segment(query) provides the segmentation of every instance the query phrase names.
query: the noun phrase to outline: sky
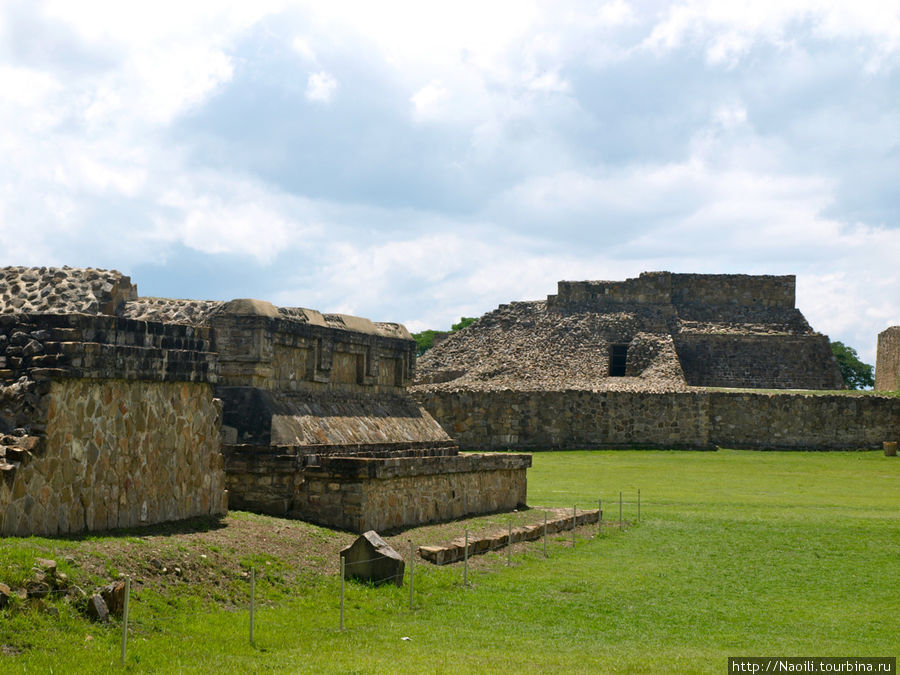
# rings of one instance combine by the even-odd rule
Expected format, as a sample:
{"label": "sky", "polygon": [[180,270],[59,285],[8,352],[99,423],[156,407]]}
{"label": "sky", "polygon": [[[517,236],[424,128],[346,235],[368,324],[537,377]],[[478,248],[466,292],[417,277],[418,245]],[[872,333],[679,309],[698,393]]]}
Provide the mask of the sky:
{"label": "sky", "polygon": [[226,300],[240,296],[406,324],[409,330],[446,329],[461,316],[478,316],[508,301],[540,299],[555,292],[557,280],[622,279],[647,271],[797,275],[797,304],[815,329],[856,348],[873,365],[877,333],[900,320],[900,2],[886,1],[757,0],[747,3],[688,0],[671,2],[481,1],[288,2],[280,0],[153,1],[0,0],[0,264],[114,268],[132,276],[141,295]]}

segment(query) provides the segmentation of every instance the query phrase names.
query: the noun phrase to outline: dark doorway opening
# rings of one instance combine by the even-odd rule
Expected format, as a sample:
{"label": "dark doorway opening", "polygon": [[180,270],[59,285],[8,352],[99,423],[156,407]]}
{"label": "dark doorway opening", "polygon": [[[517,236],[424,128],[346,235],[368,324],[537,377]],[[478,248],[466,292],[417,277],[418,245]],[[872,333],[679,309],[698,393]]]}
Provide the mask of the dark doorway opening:
{"label": "dark doorway opening", "polygon": [[627,353],[628,344],[614,344],[610,346],[609,371],[609,375],[615,377],[626,376]]}

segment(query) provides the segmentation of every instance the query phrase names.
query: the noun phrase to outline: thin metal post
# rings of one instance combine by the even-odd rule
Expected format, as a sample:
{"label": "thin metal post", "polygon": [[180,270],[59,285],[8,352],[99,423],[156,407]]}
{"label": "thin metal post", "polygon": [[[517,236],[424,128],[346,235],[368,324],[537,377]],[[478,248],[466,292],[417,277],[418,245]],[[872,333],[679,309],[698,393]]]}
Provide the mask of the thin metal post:
{"label": "thin metal post", "polygon": [[468,586],[467,577],[468,558],[469,548],[469,531],[467,526],[465,529],[465,536],[464,559],[464,586]]}
{"label": "thin metal post", "polygon": [[577,515],[577,505],[573,505],[573,517],[572,540],[573,549],[576,544],[576,537]]}
{"label": "thin metal post", "polygon": [[602,498],[598,498],[598,534],[602,534]]}
{"label": "thin metal post", "polygon": [[414,568],[414,555],[413,544],[411,540],[408,540],[410,549],[410,573],[409,596],[409,609],[412,610],[413,608],[413,590]]}
{"label": "thin metal post", "polygon": [[511,516],[508,525],[508,535],[507,558],[507,566],[511,566],[511,560],[512,538],[512,518]]}
{"label": "thin metal post", "polygon": [[120,663],[124,666],[126,654],[127,634],[129,607],[130,585],[130,577],[126,577],[125,582],[125,594],[123,612],[123,618]]}
{"label": "thin metal post", "polygon": [[341,560],[341,572],[340,595],[340,630],[344,630],[344,601],[345,579],[345,559],[342,555]]}
{"label": "thin metal post", "polygon": [[623,527],[622,504],[622,493],[620,490],[619,499],[619,529],[621,530]]}
{"label": "thin metal post", "polygon": [[543,535],[543,549],[544,557],[547,558],[547,514],[545,510],[544,514]]}
{"label": "thin metal post", "polygon": [[250,588],[250,615],[249,634],[250,644],[254,646],[254,635],[255,613],[255,568],[251,567]]}
{"label": "thin metal post", "polygon": [[639,487],[637,493],[638,498],[637,503],[637,522],[640,523],[641,519],[641,492]]}

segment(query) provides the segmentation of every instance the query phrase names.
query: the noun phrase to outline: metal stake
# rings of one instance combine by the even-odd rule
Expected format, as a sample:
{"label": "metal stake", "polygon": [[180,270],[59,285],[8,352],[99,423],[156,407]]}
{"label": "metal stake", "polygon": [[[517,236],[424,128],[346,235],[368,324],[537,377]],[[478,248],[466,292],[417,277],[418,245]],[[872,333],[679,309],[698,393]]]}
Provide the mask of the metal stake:
{"label": "metal stake", "polygon": [[414,567],[414,552],[412,540],[408,540],[410,548],[410,573],[409,596],[409,608],[412,612],[413,606],[413,589]]}
{"label": "metal stake", "polygon": [[576,537],[577,515],[577,504],[573,508],[573,518],[572,539],[573,549],[576,544]]}
{"label": "metal stake", "polygon": [[468,558],[469,544],[469,533],[468,528],[465,528],[465,537],[464,560],[464,586],[468,586],[467,577]]}
{"label": "metal stake", "polygon": [[130,584],[130,577],[126,577],[125,582],[125,595],[123,611],[123,619],[120,664],[124,665],[125,661],[127,638],[127,632],[129,608]]}
{"label": "metal stake", "polygon": [[598,534],[602,534],[602,498],[598,498]]}
{"label": "metal stake", "polygon": [[620,531],[623,527],[622,506],[622,493],[620,490],[619,499],[619,527]]}
{"label": "metal stake", "polygon": [[344,599],[345,577],[345,559],[342,555],[341,560],[341,568],[340,601],[340,630],[344,630]]}
{"label": "metal stake", "polygon": [[547,558],[547,514],[545,510],[544,514],[543,535],[543,549],[544,557]]}
{"label": "metal stake", "polygon": [[639,488],[638,490],[637,513],[637,522],[640,523],[641,519],[641,492]]}
{"label": "metal stake", "polygon": [[512,538],[512,518],[510,518],[508,525],[508,535],[507,558],[507,566],[511,566],[511,560]]}
{"label": "metal stake", "polygon": [[[255,610],[255,568],[251,568],[250,589],[250,623],[249,632],[250,644],[254,646],[254,632]],[[342,566],[343,564],[343,558],[342,560]]]}

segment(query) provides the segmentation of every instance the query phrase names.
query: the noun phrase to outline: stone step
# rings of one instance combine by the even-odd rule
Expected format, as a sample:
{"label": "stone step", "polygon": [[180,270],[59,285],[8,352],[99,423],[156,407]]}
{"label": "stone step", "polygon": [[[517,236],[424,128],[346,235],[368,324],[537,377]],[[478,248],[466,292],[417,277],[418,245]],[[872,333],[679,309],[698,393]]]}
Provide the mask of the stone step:
{"label": "stone step", "polygon": [[[427,561],[437,565],[443,565],[462,560],[465,555],[465,539],[457,539],[446,546],[421,546],[417,549],[420,557]],[[576,527],[598,522],[602,514],[600,510],[588,510],[577,514],[575,518],[571,516],[547,520],[547,535],[572,529]],[[474,538],[470,536],[468,544],[468,556],[481,554],[511,545],[509,531],[501,533]],[[539,540],[544,534],[544,523],[512,528],[512,543]]]}

